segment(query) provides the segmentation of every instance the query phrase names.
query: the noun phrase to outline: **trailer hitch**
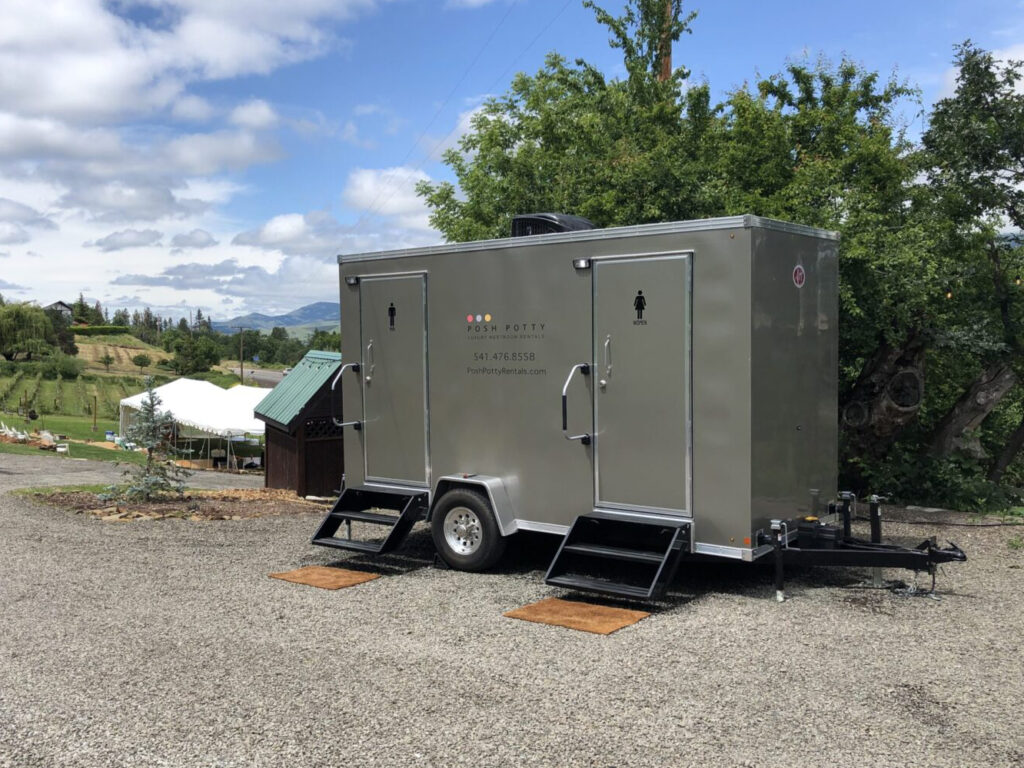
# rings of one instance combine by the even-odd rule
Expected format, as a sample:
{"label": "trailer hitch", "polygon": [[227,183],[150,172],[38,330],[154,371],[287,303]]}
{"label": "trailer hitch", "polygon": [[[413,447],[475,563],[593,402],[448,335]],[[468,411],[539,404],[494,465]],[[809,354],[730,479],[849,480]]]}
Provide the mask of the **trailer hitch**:
{"label": "trailer hitch", "polygon": [[927,552],[929,563],[936,565],[949,562],[964,562],[968,559],[966,553],[962,550],[953,542],[947,541],[948,547],[939,548],[933,539],[928,539],[916,548]]}

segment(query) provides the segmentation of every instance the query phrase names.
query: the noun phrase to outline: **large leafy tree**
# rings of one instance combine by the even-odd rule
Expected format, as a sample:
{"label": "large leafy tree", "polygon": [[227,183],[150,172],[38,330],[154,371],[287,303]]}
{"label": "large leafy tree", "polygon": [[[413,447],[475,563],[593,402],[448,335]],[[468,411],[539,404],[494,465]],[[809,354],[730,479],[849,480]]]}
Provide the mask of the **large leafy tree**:
{"label": "large leafy tree", "polygon": [[24,303],[8,303],[0,306],[0,355],[10,361],[21,359],[30,360],[34,357],[39,357],[53,351],[56,339],[52,325],[45,312],[39,307]]}
{"label": "large leafy tree", "polygon": [[506,236],[512,215],[537,211],[570,211],[605,226],[690,218],[710,214],[702,204],[702,175],[697,160],[702,132],[710,122],[707,89],[699,86],[682,93],[688,71],[680,66],[661,79],[663,62],[667,60],[668,44],[687,32],[694,15],[683,16],[679,0],[667,6],[663,0],[630,0],[623,15],[616,17],[586,1],[610,32],[612,46],[622,49],[628,76],[625,80],[610,79],[582,59],[570,65],[563,57],[550,53],[538,74],[517,74],[505,95],[488,100],[472,120],[473,128],[444,159],[454,172],[458,183],[420,184],[418,190],[432,210],[431,221],[451,242]]}
{"label": "large leafy tree", "polygon": [[961,315],[973,332],[974,354],[970,355],[973,379],[936,427],[930,447],[933,454],[947,454],[959,448],[983,456],[978,427],[1008,398],[1020,419],[990,468],[989,478],[998,481],[1024,445],[1024,415],[1020,406],[1020,381],[1024,373],[1024,297],[1021,286],[1024,254],[1019,237],[1008,236],[1006,230],[1024,231],[1024,94],[1021,90],[1024,62],[1000,60],[966,40],[956,51],[957,83],[954,95],[938,101],[923,139],[929,182],[948,222],[949,239],[966,255],[952,282],[964,286]]}
{"label": "large leafy tree", "polygon": [[[938,104],[922,147],[907,140],[898,115],[916,102],[918,92],[904,83],[863,69],[851,60],[790,63],[784,71],[732,91],[721,104],[711,106],[707,85],[684,87],[685,67],[663,72],[667,45],[688,31],[693,15],[684,17],[680,2],[630,0],[619,17],[586,2],[623,54],[626,78],[610,79],[584,60],[570,64],[554,53],[536,75],[518,74],[505,94],[484,104],[458,148],[445,154],[456,183],[420,184],[435,226],[452,242],[506,236],[511,216],[541,209],[581,214],[602,227],[750,212],[838,230],[841,236],[840,395],[844,483],[946,502],[979,475],[961,456],[984,460],[983,442],[992,449],[993,437],[978,428],[1002,401],[1018,408],[999,415],[998,433],[1006,444],[992,470],[1008,466],[1024,440],[1024,410],[1013,393],[1020,363],[1019,246],[997,234],[1002,226],[1022,223],[1024,129],[1016,63],[1001,64],[967,44],[957,52],[960,75],[956,95]],[[982,479],[967,495],[980,507],[991,497]]]}

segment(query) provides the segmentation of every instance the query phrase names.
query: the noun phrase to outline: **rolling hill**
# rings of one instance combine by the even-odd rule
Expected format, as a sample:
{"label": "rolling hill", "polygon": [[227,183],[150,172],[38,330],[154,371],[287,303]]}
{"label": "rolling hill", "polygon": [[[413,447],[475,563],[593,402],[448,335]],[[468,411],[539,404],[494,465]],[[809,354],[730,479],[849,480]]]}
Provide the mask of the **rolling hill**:
{"label": "rolling hill", "polygon": [[268,315],[260,313],[251,313],[221,322],[215,320],[212,324],[213,329],[227,334],[234,333],[237,326],[268,332],[275,327],[284,327],[294,335],[308,335],[317,329],[336,330],[339,323],[340,305],[335,302],[317,302],[299,308],[286,314],[278,315]]}

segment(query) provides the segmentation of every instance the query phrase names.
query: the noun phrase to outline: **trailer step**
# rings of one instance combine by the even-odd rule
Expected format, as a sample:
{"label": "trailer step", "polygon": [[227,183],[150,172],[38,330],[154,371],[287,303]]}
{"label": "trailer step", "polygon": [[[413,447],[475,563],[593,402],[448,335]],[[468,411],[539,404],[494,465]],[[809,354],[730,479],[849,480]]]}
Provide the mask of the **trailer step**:
{"label": "trailer step", "polygon": [[[415,523],[423,518],[428,506],[428,494],[424,491],[384,491],[359,487],[345,489],[326,516],[322,520],[311,540],[311,544],[374,554],[381,554],[395,549],[405,538]],[[378,541],[368,541],[336,536],[342,525],[352,522],[359,522],[390,527],[383,539]],[[395,510],[399,514],[391,515],[369,511],[378,509]]]}
{"label": "trailer step", "polygon": [[641,517],[602,511],[595,511],[577,518],[566,535],[548,570],[545,580],[547,584],[578,590],[608,594],[643,600],[656,600],[663,596],[675,573],[682,555],[690,550],[690,520],[661,517]]}
{"label": "trailer step", "polygon": [[644,600],[650,599],[648,588],[634,586],[577,576],[566,575],[545,580],[548,584],[577,590],[611,594]]}
{"label": "trailer step", "polygon": [[660,563],[663,558],[662,554],[647,551],[610,546],[604,546],[592,544],[567,544],[564,549],[569,552],[598,557],[610,558],[643,563]]}

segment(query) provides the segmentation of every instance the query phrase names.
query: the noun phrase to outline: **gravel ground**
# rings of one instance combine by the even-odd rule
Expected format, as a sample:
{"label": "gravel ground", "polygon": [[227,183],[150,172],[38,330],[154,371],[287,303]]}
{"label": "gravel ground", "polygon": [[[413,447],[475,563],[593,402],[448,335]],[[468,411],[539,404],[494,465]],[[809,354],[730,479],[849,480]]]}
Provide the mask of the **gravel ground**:
{"label": "gravel ground", "polygon": [[[2,456],[0,471],[0,766],[559,766],[1020,766],[1024,761],[1021,569],[1024,552],[1007,544],[1021,529],[890,525],[890,534],[954,539],[969,553],[970,562],[943,568],[939,600],[865,588],[860,572],[812,570],[789,580],[789,601],[775,604],[769,571],[739,565],[683,568],[669,603],[646,620],[606,637],[508,619],[501,613],[546,596],[566,594],[542,584],[553,542],[538,536],[516,540],[498,573],[470,574],[431,568],[429,534],[418,527],[401,554],[375,561],[307,546],[315,516],[193,523],[176,520],[115,524],[38,506],[2,491],[53,474],[51,459],[41,474],[18,456]],[[337,593],[268,579],[268,572],[328,563],[380,570],[385,577]],[[83,465],[67,482],[98,482],[107,469]]]}

